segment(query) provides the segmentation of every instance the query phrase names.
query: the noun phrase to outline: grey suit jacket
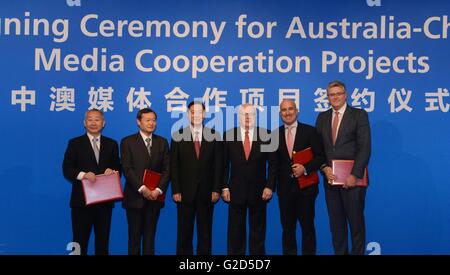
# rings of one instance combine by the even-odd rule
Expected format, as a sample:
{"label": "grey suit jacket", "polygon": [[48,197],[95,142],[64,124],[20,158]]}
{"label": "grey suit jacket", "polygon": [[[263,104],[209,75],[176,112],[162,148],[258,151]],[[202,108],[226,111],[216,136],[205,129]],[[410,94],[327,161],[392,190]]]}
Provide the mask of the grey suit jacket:
{"label": "grey suit jacket", "polygon": [[362,178],[364,174],[364,170],[368,163],[371,151],[371,139],[370,128],[367,111],[355,108],[347,105],[346,109],[341,121],[335,145],[332,142],[331,131],[332,109],[321,113],[319,115],[316,122],[316,128],[323,141],[327,165],[331,165],[331,160],[336,159],[341,159],[354,160],[354,165],[351,174],[358,178]]}

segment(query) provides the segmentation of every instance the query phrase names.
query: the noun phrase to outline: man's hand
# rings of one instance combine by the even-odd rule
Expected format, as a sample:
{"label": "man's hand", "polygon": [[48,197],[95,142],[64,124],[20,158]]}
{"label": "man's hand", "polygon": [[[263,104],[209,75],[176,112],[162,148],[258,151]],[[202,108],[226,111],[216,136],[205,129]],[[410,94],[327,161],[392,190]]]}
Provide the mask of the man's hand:
{"label": "man's hand", "polygon": [[148,200],[151,200],[151,191],[145,186],[144,186],[141,191],[142,196]]}
{"label": "man's hand", "polygon": [[107,168],[104,172],[105,175],[110,175],[117,172],[118,171],[112,170],[114,169]]}
{"label": "man's hand", "polygon": [[220,196],[220,194],[216,192],[212,192],[211,197],[211,201],[212,203],[216,203],[218,200]]}
{"label": "man's hand", "polygon": [[150,200],[154,200],[153,201],[157,199],[160,194],[160,193],[157,189],[153,189],[155,190],[150,191]]}
{"label": "man's hand", "polygon": [[226,190],[223,190],[222,193],[222,199],[226,202],[230,202],[230,192],[227,188]]}
{"label": "man's hand", "polygon": [[85,173],[83,177],[84,179],[88,179],[91,182],[95,182],[96,180],[96,175],[92,172],[89,172]]}
{"label": "man's hand", "polygon": [[355,187],[356,185],[357,178],[353,175],[350,174],[346,179],[346,181],[344,185],[343,184],[343,188],[347,189],[350,188]]}
{"label": "man's hand", "polygon": [[304,175],[305,169],[306,168],[302,165],[297,163],[291,166],[293,175],[297,178],[303,175]]}
{"label": "man's hand", "polygon": [[267,188],[264,188],[262,196],[262,199],[265,201],[270,200],[272,197],[272,191],[271,189],[266,187]]}
{"label": "man's hand", "polygon": [[329,185],[330,184],[331,186],[332,182],[336,179],[336,177],[333,173],[332,168],[328,166],[327,166],[321,170],[324,172],[327,179]]}
{"label": "man's hand", "polygon": [[175,193],[177,194],[173,194],[172,197],[175,202],[181,202],[182,197],[181,194],[182,193]]}

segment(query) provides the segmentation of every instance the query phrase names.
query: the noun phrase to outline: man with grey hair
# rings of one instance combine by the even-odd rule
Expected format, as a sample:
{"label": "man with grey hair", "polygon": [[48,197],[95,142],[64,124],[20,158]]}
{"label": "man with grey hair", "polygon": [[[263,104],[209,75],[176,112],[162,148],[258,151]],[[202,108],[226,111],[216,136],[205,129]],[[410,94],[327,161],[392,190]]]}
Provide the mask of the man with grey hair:
{"label": "man with grey hair", "polygon": [[[223,200],[229,204],[228,229],[228,255],[244,255],[246,251],[246,224],[247,210],[249,214],[249,251],[251,255],[265,255],[266,216],[266,211],[267,203],[271,198],[275,183],[275,178],[274,153],[265,152],[261,150],[261,146],[270,142],[264,141],[261,137],[268,134],[267,130],[255,126],[256,118],[256,110],[254,106],[249,104],[243,104],[239,109],[239,127],[232,129],[225,133],[224,144],[225,166],[224,188],[222,194]],[[268,163],[268,174],[267,171],[267,161]]]}
{"label": "man with grey hair", "polygon": [[[365,221],[364,214],[366,187],[355,186],[357,179],[363,178],[364,171],[368,164],[371,150],[371,138],[369,121],[367,112],[362,109],[354,108],[346,104],[347,94],[345,84],[339,81],[334,81],[329,83],[327,90],[328,99],[332,107],[330,110],[320,113],[317,118],[316,125],[317,130],[323,141],[326,160],[321,169],[325,175],[325,193],[335,254],[348,254],[348,227],[350,227],[352,246],[351,254],[364,254],[365,248]],[[331,185],[336,178],[331,167],[332,161],[337,159],[353,160],[354,162],[351,174],[347,177],[343,186]]]}
{"label": "man with grey hair", "polygon": [[63,162],[63,174],[72,184],[72,190],[70,203],[72,220],[73,241],[80,245],[80,255],[86,255],[91,231],[93,226],[95,234],[95,255],[104,255],[109,254],[109,239],[113,202],[106,202],[97,204],[90,206],[86,206],[81,180],[86,179],[92,182],[96,182],[96,175],[101,174],[111,174],[120,170],[119,153],[118,145],[116,141],[101,134],[105,124],[104,115],[100,110],[92,109],[85,113],[84,125],[87,133],[70,140],[66,149]]}

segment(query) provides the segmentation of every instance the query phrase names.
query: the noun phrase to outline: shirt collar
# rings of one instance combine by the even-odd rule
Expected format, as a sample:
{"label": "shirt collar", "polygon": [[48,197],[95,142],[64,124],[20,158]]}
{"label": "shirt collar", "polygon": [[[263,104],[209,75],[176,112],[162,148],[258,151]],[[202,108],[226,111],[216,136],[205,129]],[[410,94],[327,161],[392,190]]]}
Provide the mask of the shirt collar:
{"label": "shirt collar", "polygon": [[140,134],[143,140],[146,141],[147,138],[150,138],[152,141],[152,134],[151,132],[150,136],[148,136],[141,131],[139,131]]}
{"label": "shirt collar", "polygon": [[200,134],[202,133],[202,126],[195,126],[195,127],[191,125],[189,126],[190,128],[190,130],[192,134],[196,134],[194,133],[197,132]]}
{"label": "shirt collar", "polygon": [[297,128],[298,127],[298,123],[296,120],[295,122],[290,125],[290,126],[286,124],[284,124],[284,126],[286,130],[290,127]]}
{"label": "shirt collar", "polygon": [[[95,137],[92,135],[88,133],[86,133],[90,141],[92,142],[92,141]],[[98,142],[100,142],[101,137],[101,133],[97,138],[98,138]]]}
{"label": "shirt collar", "polygon": [[[341,116],[342,118],[342,116],[345,112],[347,105],[347,103],[346,103],[338,110],[337,111]],[[335,112],[334,108],[333,110],[333,114]]]}
{"label": "shirt collar", "polygon": [[[249,135],[253,135],[255,127],[251,128],[249,128]],[[246,127],[240,127],[241,133],[244,134],[246,133],[244,132],[248,131],[244,128]]]}

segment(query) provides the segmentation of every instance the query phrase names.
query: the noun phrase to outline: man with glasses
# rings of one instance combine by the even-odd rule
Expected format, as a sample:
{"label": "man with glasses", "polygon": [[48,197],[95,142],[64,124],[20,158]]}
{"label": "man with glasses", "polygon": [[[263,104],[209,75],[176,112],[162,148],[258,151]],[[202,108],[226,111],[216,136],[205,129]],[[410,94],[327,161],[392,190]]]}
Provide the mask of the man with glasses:
{"label": "man with glasses", "polygon": [[[371,139],[368,115],[365,110],[354,108],[346,104],[347,94],[345,84],[339,81],[333,81],[328,84],[327,91],[328,98],[332,108],[318,115],[316,125],[317,130],[323,142],[326,162],[320,167],[326,178],[325,187],[325,193],[335,254],[348,254],[348,227],[350,227],[352,246],[351,254],[364,254],[365,248],[365,222],[364,213],[366,188],[356,186],[356,180],[362,178],[370,157],[371,147]],[[354,164],[350,174],[346,179],[344,185],[339,186],[331,185],[336,178],[331,167],[331,162],[336,159],[353,160]]]}

